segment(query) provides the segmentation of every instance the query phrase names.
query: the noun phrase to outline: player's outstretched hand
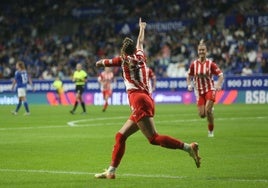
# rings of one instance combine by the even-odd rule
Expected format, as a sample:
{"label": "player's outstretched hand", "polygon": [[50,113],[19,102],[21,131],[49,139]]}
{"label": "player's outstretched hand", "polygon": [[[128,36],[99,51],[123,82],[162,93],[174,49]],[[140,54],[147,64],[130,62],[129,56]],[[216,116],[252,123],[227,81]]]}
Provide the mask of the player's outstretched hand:
{"label": "player's outstretched hand", "polygon": [[100,60],[96,62],[96,67],[104,67],[104,61],[102,60]]}

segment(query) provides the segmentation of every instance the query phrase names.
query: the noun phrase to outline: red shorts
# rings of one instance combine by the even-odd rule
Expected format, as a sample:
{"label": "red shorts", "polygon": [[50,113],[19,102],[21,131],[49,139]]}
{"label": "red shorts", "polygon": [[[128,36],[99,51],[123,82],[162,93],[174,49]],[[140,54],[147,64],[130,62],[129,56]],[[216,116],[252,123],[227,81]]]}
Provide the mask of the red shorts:
{"label": "red shorts", "polygon": [[112,94],[112,90],[103,90],[102,93],[103,94],[103,98],[107,97],[105,96],[110,97]]}
{"label": "red shorts", "polygon": [[154,102],[150,95],[145,92],[141,91],[132,91],[128,93],[129,102],[132,112],[130,116],[130,119],[136,123],[144,117],[153,117],[155,112],[155,107]]}
{"label": "red shorts", "polygon": [[200,93],[197,100],[197,104],[198,106],[202,106],[205,105],[207,100],[211,100],[211,101],[215,102],[216,96],[216,91],[214,90],[210,90],[212,91],[209,91],[205,93],[200,95]]}

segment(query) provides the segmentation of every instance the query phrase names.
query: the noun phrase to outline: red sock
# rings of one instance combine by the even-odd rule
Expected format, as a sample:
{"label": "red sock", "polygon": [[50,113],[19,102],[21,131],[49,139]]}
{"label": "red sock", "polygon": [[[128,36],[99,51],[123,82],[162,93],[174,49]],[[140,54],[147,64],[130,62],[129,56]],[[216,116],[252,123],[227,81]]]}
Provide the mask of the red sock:
{"label": "red sock", "polygon": [[177,139],[170,137],[171,136],[161,135],[156,134],[149,140],[151,144],[155,145],[159,145],[166,148],[173,149],[183,149],[184,143],[181,141]]}
{"label": "red sock", "polygon": [[214,129],[214,124],[208,124],[208,129],[209,131],[213,131]]}
{"label": "red sock", "polygon": [[123,156],[125,151],[125,145],[126,137],[122,134],[118,132],[115,137],[115,143],[112,154],[112,159],[111,166],[116,167],[114,168],[118,167]]}

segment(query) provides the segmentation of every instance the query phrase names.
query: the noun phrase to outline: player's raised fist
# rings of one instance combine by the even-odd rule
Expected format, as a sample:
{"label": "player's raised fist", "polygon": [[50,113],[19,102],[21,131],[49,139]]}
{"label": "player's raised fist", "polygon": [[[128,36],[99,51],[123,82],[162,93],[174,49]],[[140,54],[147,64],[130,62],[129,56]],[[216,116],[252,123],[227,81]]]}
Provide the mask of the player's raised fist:
{"label": "player's raised fist", "polygon": [[142,22],[142,20],[143,19],[139,18],[139,25],[141,28],[145,28],[146,26],[146,22]]}

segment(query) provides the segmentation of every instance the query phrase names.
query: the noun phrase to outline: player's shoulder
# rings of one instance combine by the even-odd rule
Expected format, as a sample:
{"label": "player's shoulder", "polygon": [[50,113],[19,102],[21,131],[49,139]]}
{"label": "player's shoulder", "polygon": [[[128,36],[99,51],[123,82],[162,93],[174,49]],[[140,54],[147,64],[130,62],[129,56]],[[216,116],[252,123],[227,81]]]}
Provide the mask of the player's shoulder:
{"label": "player's shoulder", "polygon": [[198,59],[195,59],[190,62],[190,66],[192,66],[196,65],[199,61]]}
{"label": "player's shoulder", "polygon": [[212,66],[217,67],[218,66],[216,62],[212,59],[207,59],[207,63],[208,61],[211,65]]}
{"label": "player's shoulder", "polygon": [[215,63],[214,59],[210,58],[206,58],[206,62],[212,63],[216,64]]}

